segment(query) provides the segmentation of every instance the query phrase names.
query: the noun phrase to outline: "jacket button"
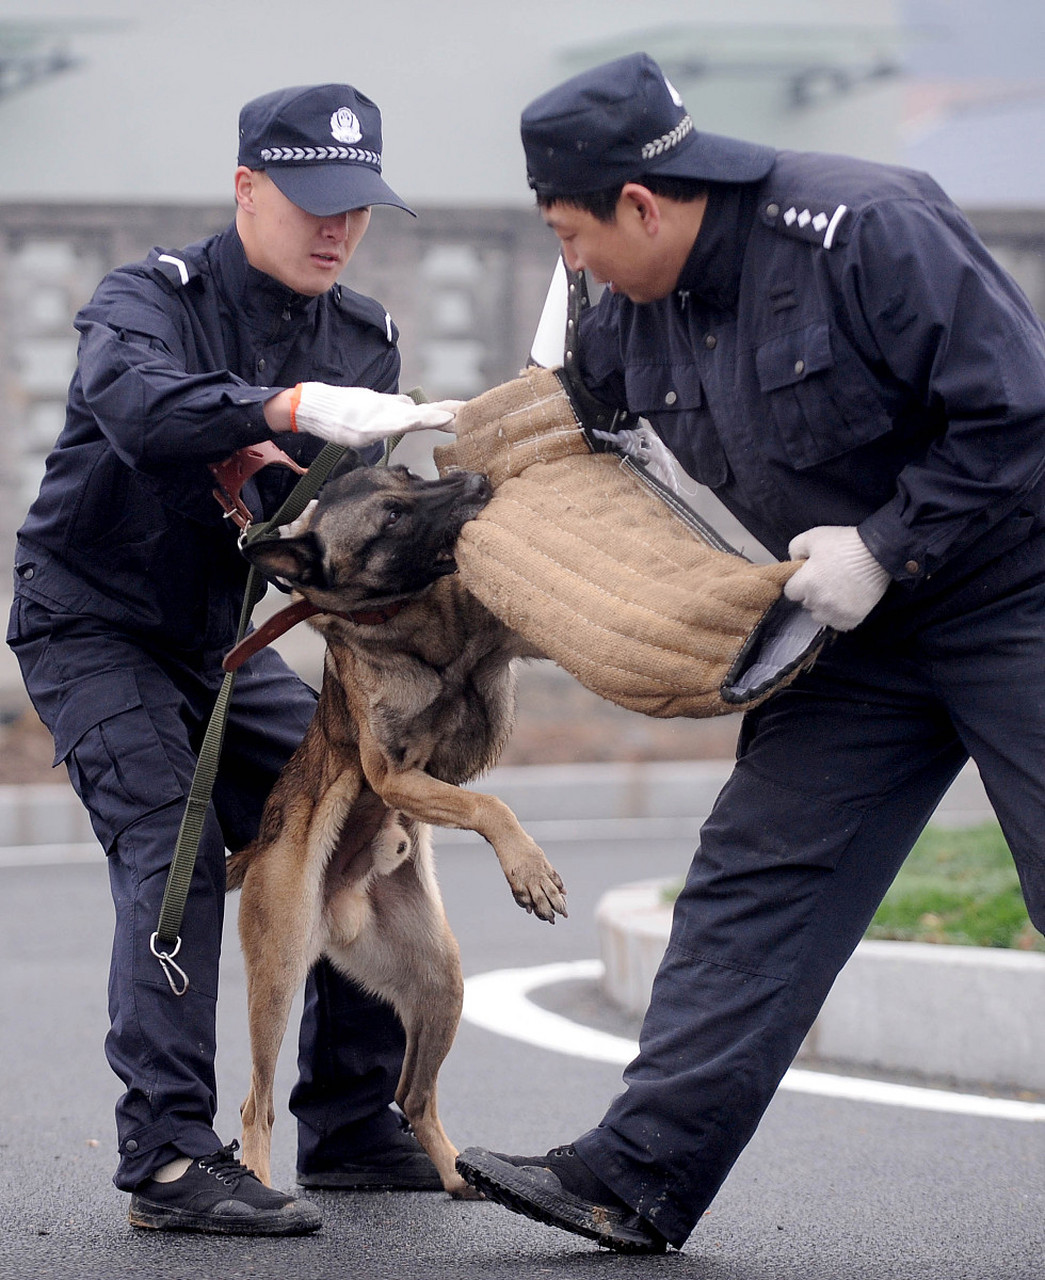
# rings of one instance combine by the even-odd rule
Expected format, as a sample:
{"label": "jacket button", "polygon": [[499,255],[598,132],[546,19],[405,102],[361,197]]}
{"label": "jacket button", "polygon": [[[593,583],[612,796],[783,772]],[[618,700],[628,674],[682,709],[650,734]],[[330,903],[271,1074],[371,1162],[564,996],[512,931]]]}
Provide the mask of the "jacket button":
{"label": "jacket button", "polygon": [[139,1145],[137,1141],[132,1138],[125,1143],[125,1151],[132,1154],[138,1151]]}
{"label": "jacket button", "polygon": [[794,368],[794,372],[799,375],[803,374],[805,370],[805,361],[800,359],[795,362]]}
{"label": "jacket button", "polygon": [[674,405],[677,400],[677,394],[673,391],[669,391],[664,398],[666,405]]}
{"label": "jacket button", "polygon": [[905,568],[908,573],[915,574],[919,572],[920,566],[918,561],[912,559],[906,562]]}
{"label": "jacket button", "polygon": [[713,334],[707,334],[704,340],[705,347],[710,350],[715,348],[717,345],[717,337]]}
{"label": "jacket button", "polygon": [[264,358],[260,358],[257,363],[257,368],[258,372],[263,372],[266,367],[266,362]]}
{"label": "jacket button", "polygon": [[779,204],[772,202],[766,206],[766,211],[767,216],[774,218],[778,216],[780,212],[780,208]]}

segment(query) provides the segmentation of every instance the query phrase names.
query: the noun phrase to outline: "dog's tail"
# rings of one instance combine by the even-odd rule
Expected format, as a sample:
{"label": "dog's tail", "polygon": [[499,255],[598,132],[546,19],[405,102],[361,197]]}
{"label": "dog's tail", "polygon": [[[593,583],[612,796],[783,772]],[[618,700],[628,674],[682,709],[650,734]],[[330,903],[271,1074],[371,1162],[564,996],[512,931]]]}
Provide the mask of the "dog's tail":
{"label": "dog's tail", "polygon": [[247,868],[254,855],[256,846],[253,842],[226,858],[226,893],[242,888]]}

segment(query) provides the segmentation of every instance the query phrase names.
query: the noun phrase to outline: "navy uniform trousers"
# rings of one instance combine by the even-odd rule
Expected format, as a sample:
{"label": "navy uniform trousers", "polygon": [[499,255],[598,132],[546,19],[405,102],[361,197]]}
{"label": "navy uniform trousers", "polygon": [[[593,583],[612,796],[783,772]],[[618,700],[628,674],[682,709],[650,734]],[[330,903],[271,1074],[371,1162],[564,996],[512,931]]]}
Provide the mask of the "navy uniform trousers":
{"label": "navy uniform trousers", "polygon": [[[150,946],[203,734],[222,678],[220,652],[183,656],[148,650],[100,621],[54,612],[16,593],[8,639],[19,660],[27,688],[107,853],[116,920],[109,984],[110,1031],[105,1044],[109,1062],[126,1087],[116,1109],[120,1161],[114,1182],[128,1191],[177,1154],[206,1155],[223,1145],[212,1127],[216,1111],[215,1016],[225,893],[225,851],[253,838],[268,790],[303,735],[315,708],[315,696],[273,650],[263,650],[241,668],[232,700],[213,803],[206,820],[185,913],[178,961],[191,982],[183,997],[174,994]],[[305,1171],[329,1167],[399,1130],[391,1109],[405,1046],[405,1035],[391,1007],[364,994],[321,961],[308,980],[299,1044],[299,1078],[290,1104],[298,1119],[298,1169]]]}
{"label": "navy uniform trousers", "polygon": [[744,718],[736,768],[704,825],[641,1032],[639,1055],[624,1072],[626,1090],[614,1100],[600,1125],[577,1141],[576,1150],[595,1172],[678,1247],[685,1241],[751,1136],[831,987],[938,801],[969,756],[975,760],[1015,859],[1029,913],[1038,929],[1045,931],[1045,537],[1039,534],[935,601],[881,608],[858,630],[836,638],[811,670]]}

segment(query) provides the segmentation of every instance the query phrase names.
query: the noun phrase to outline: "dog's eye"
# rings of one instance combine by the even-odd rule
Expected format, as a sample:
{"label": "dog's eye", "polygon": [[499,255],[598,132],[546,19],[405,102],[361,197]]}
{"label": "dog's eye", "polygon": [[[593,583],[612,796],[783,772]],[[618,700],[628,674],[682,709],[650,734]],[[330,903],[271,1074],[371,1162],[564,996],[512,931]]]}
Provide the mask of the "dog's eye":
{"label": "dog's eye", "polygon": [[404,513],[400,508],[392,508],[386,512],[386,525],[391,526],[395,525],[400,519]]}

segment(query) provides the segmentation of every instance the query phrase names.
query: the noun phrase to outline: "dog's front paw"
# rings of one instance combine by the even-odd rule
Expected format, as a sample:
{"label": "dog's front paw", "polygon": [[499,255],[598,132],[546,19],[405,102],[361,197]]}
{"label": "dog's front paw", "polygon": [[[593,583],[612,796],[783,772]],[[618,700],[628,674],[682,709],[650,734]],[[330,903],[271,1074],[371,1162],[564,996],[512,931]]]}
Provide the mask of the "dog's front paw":
{"label": "dog's front paw", "polygon": [[536,857],[528,859],[528,864],[508,876],[515,900],[527,911],[550,923],[554,923],[556,914],[567,917],[565,890],[562,880],[540,850],[535,847]]}

